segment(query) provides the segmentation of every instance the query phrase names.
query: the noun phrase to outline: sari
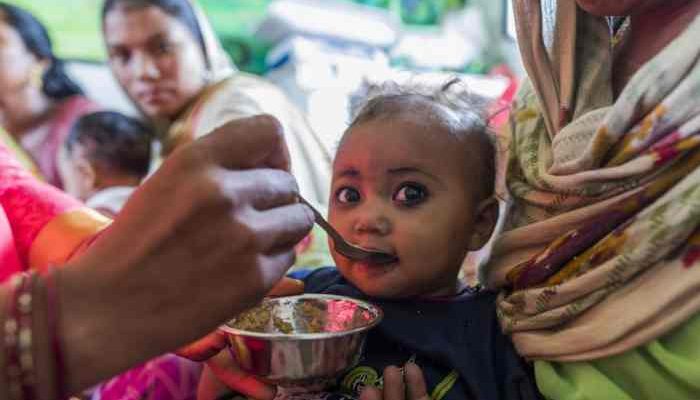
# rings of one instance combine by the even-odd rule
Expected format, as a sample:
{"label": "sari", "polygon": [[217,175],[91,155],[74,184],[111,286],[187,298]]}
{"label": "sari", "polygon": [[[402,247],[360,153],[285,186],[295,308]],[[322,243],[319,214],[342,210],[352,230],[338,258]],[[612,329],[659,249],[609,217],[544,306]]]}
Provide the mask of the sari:
{"label": "sari", "polygon": [[497,309],[502,328],[509,334],[521,355],[535,361],[537,384],[547,398],[593,399],[598,398],[656,398],[660,392],[669,398],[700,398],[700,259],[700,104],[691,100],[700,88],[700,17],[696,19],[670,44],[638,70],[615,100],[611,82],[613,47],[625,30],[612,35],[606,19],[586,14],[573,1],[543,2],[536,0],[514,0],[520,50],[529,77],[520,90],[513,106],[509,133],[510,153],[506,183],[511,198],[503,232],[493,247],[492,258],[480,271],[481,280],[488,286],[501,289]]}
{"label": "sari", "polygon": [[52,265],[61,265],[84,249],[110,221],[59,190],[38,180],[14,158],[13,154],[4,144],[0,144],[0,242],[0,282],[6,280],[15,273],[32,269],[44,272]]}

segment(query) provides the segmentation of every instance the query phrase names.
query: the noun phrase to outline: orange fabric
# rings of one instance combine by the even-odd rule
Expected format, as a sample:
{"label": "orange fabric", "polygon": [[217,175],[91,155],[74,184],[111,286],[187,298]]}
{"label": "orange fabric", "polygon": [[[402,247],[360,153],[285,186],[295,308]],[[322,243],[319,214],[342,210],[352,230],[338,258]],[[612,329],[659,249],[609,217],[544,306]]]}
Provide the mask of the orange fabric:
{"label": "orange fabric", "polygon": [[48,223],[44,227],[37,235],[29,250],[29,267],[44,272],[50,265],[61,265],[77,254],[81,253],[96,236],[111,223],[110,219],[91,209],[84,207],[58,215]]}

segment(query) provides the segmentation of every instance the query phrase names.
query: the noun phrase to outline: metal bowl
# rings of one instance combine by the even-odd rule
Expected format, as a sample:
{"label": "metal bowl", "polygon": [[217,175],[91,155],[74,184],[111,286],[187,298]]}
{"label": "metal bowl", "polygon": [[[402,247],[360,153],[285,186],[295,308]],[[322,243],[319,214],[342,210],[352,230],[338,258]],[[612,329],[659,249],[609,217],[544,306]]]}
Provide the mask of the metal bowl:
{"label": "metal bowl", "polygon": [[381,309],[367,302],[342,296],[314,294],[307,294],[297,296],[265,299],[260,305],[241,314],[219,328],[227,334],[230,352],[242,369],[270,383],[290,387],[309,385],[321,386],[359,362],[367,331],[378,324],[383,316]]}

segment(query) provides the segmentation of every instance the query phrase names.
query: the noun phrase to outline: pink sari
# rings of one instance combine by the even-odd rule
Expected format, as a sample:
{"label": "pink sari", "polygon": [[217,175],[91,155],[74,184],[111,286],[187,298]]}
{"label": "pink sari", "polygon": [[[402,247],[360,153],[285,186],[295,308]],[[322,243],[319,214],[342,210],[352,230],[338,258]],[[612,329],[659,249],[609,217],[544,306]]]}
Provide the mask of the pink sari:
{"label": "pink sari", "polygon": [[74,254],[101,230],[109,224],[109,220],[86,208],[79,202],[53,187],[41,182],[17,162],[10,150],[0,143],[0,282],[17,272],[33,268],[42,271],[52,264],[62,264]]}
{"label": "pink sari", "polygon": [[93,394],[92,400],[196,400],[197,389],[202,367],[200,363],[190,361],[172,354],[166,354],[128,371],[99,385]]}

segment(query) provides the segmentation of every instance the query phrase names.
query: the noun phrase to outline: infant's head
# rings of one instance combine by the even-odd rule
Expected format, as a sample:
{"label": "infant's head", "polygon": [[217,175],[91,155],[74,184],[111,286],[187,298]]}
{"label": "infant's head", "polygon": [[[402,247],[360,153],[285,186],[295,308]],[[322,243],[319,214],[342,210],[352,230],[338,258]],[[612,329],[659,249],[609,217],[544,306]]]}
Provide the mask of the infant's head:
{"label": "infant's head", "polygon": [[59,167],[66,192],[76,197],[84,200],[96,191],[113,186],[136,186],[147,175],[151,159],[151,148],[152,132],[141,122],[133,118],[111,111],[102,111],[83,116],[77,121],[67,139],[61,153]]}
{"label": "infant's head", "polygon": [[437,89],[424,86],[403,86],[391,83],[371,90],[365,103],[359,110],[341,140],[333,166],[329,219],[345,238],[357,245],[397,255],[398,261],[390,264],[378,265],[352,261],[333,251],[334,260],[343,275],[369,296],[390,298],[451,295],[458,291],[458,271],[467,252],[481,248],[489,239],[497,218],[498,208],[494,195],[496,145],[487,127],[484,99],[469,92],[459,80],[452,80]]}

